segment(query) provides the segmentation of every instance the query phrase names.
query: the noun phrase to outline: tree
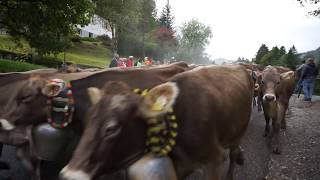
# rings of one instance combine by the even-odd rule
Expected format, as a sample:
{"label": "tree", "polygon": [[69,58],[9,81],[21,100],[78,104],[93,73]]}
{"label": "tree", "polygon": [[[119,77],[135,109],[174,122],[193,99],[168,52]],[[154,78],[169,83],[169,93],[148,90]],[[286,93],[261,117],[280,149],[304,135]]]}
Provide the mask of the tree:
{"label": "tree", "polygon": [[280,59],[282,65],[286,67],[290,68],[294,70],[295,69],[297,64],[298,64],[298,57],[297,52],[294,46],[292,47],[291,47],[287,54],[283,55]]}
{"label": "tree", "polygon": [[138,0],[97,0],[96,3],[96,13],[103,18],[107,20],[112,30],[112,41],[113,51],[116,52],[118,51],[118,44],[119,36],[122,32],[123,31],[134,33],[136,32],[135,29],[137,26],[139,19],[139,5],[140,5]]}
{"label": "tree", "polygon": [[281,65],[280,60],[280,49],[276,46],[272,48],[272,50],[262,57],[261,62],[261,64],[266,65]]}
{"label": "tree", "polygon": [[196,19],[192,19],[191,21],[184,23],[183,24],[180,28],[181,33],[181,37],[179,41],[179,45],[180,45],[178,53],[178,58],[188,61],[190,63],[202,63],[203,58],[205,54],[204,52],[205,48],[209,43],[210,38],[212,37],[212,33],[210,27],[203,24],[197,20]]}
{"label": "tree", "polygon": [[320,5],[320,0],[296,0],[303,6],[305,6],[307,4],[311,5],[313,7],[312,9],[314,10],[309,11],[309,15],[315,16],[316,17],[320,17],[320,8],[319,3]]}
{"label": "tree", "polygon": [[141,6],[139,22],[140,29],[142,40],[142,55],[144,58],[145,54],[145,44],[146,34],[152,30],[156,27],[156,5],[154,0],[141,0]]}
{"label": "tree", "polygon": [[0,23],[8,32],[13,37],[18,40],[23,38],[29,42],[30,46],[36,49],[40,55],[47,53],[55,53],[55,54],[64,50],[68,47],[70,40],[70,36],[75,32],[77,25],[85,25],[90,22],[93,6],[91,2],[87,0],[59,0],[51,1],[35,0],[31,1],[21,0],[0,0]]}
{"label": "tree", "polygon": [[269,51],[268,47],[264,44],[262,44],[258,51],[256,55],[255,62],[255,63],[260,64],[263,56],[267,54]]}
{"label": "tree", "polygon": [[174,17],[171,13],[171,7],[169,3],[169,0],[167,0],[167,4],[166,5],[163,9],[161,15],[159,19],[159,22],[161,27],[165,27],[169,29],[170,31],[174,32]]}

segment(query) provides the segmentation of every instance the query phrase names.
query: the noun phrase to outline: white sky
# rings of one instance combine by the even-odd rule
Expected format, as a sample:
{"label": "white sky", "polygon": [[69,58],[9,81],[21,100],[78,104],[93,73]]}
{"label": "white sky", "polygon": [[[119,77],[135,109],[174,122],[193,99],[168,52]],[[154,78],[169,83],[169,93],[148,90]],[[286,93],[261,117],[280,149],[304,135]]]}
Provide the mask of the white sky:
{"label": "white sky", "polygon": [[[205,24],[210,26],[212,31],[213,36],[210,44],[207,48],[207,53],[211,55],[213,59],[220,58],[224,58],[235,61],[238,57],[242,57],[250,59],[254,57],[262,43],[266,44],[270,49],[274,46],[285,46],[287,50],[294,44],[298,52],[303,52],[316,49],[320,46],[320,18],[308,17],[306,8],[301,7],[299,3],[295,0],[204,0],[170,0],[170,4],[175,18],[175,24],[176,28],[180,26],[184,22],[188,21],[194,18]],[[156,0],[158,12],[160,13],[167,0]]]}

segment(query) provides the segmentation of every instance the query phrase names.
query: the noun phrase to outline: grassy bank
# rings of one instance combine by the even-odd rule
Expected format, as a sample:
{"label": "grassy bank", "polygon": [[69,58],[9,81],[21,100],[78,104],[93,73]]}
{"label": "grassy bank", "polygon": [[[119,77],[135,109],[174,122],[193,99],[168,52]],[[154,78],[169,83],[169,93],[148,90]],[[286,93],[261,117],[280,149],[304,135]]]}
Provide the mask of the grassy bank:
{"label": "grassy bank", "polygon": [[[112,52],[105,46],[97,40],[98,42],[83,41],[79,42],[74,42],[70,48],[66,52],[66,61],[81,65],[87,66],[98,67],[106,67],[110,63],[112,56]],[[0,35],[0,51],[10,52],[14,53],[23,54],[28,54],[36,51],[31,49],[27,42],[23,41],[21,42],[21,46],[17,46],[17,45],[11,37],[7,35]],[[30,61],[37,63],[42,64],[49,67],[53,64],[56,68],[56,64],[60,64],[64,58],[64,52],[57,55],[57,59],[53,58],[53,54],[43,58],[47,61],[42,63],[36,58],[36,54],[33,54],[34,60]],[[49,60],[54,62],[46,62]]]}
{"label": "grassy bank", "polygon": [[0,59],[0,73],[11,72],[20,72],[32,70],[42,68],[44,68],[44,66],[36,65],[28,63],[15,61]]}

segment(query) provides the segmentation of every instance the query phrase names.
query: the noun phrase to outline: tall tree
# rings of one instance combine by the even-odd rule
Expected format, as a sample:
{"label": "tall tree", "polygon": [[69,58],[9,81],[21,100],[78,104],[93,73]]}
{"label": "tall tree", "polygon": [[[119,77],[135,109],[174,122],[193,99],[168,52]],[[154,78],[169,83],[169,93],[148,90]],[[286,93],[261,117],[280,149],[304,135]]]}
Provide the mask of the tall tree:
{"label": "tall tree", "polygon": [[298,61],[298,57],[297,52],[294,46],[292,46],[289,50],[287,54],[283,55],[280,59],[282,65],[286,67],[288,67],[294,70],[295,69],[297,64],[299,63]]}
{"label": "tall tree", "polygon": [[172,14],[171,8],[169,0],[167,0],[167,3],[163,9],[161,15],[159,19],[159,22],[161,27],[165,27],[169,29],[170,31],[174,32],[174,16]]}
{"label": "tall tree", "polygon": [[152,30],[156,27],[156,5],[154,0],[141,0],[141,6],[139,22],[140,29],[142,40],[142,55],[144,58],[145,54],[145,46],[146,34]]}
{"label": "tall tree", "polygon": [[178,52],[178,58],[188,61],[190,63],[202,63],[203,56],[205,55],[204,50],[205,52],[205,47],[209,44],[212,34],[211,30],[209,26],[203,24],[197,20],[196,19],[192,19],[191,21],[184,23],[183,24],[180,28],[181,34],[179,51]]}
{"label": "tall tree", "polygon": [[256,55],[255,62],[255,63],[260,64],[263,56],[267,54],[269,51],[268,47],[264,44],[262,44],[259,49]]}
{"label": "tall tree", "polygon": [[112,32],[113,47],[113,51],[116,52],[118,51],[118,46],[119,34],[123,31],[131,31],[131,33],[135,33],[135,32],[132,27],[138,23],[138,19],[139,15],[137,12],[139,12],[139,5],[138,0],[97,0],[96,3],[96,13],[108,21],[110,26],[111,26]]}
{"label": "tall tree", "polygon": [[39,54],[50,53],[57,53],[63,51],[68,45],[71,36],[74,32],[77,25],[84,25],[89,23],[93,7],[91,1],[87,0],[59,0],[51,1],[35,0],[31,1],[21,0],[0,0],[0,23],[7,30],[10,35],[17,39],[23,38],[28,41],[31,47],[36,48]]}
{"label": "tall tree", "polygon": [[280,51],[278,47],[276,46],[272,48],[272,50],[262,57],[261,62],[261,64],[266,65],[280,65],[280,59],[279,55],[281,53],[279,53]]}

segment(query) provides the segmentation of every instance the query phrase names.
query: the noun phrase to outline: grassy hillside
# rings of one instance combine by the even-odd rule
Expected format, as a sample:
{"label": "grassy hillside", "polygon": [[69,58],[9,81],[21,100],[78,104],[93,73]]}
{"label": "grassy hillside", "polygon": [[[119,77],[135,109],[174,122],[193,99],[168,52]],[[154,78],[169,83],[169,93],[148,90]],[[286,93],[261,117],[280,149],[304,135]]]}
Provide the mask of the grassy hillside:
{"label": "grassy hillside", "polygon": [[[106,65],[110,63],[112,56],[112,52],[100,42],[95,42],[81,41],[83,42],[73,43],[72,47],[66,51],[66,61],[82,65],[92,66],[99,67],[106,67]],[[0,35],[0,51],[4,51],[9,52],[27,54],[33,52],[27,42],[23,41],[22,42],[20,47],[15,44],[14,40],[10,36],[6,35]],[[62,62],[64,57],[64,53],[60,53],[56,59],[52,58],[54,55],[50,55],[48,59],[52,61],[58,61]],[[51,64],[56,64],[55,62]]]}
{"label": "grassy hillside", "polygon": [[24,62],[20,62],[9,60],[0,59],[0,73],[11,72],[19,72],[33,70],[35,69],[44,68],[43,66],[37,65],[32,64]]}
{"label": "grassy hillside", "polygon": [[[94,66],[101,67],[106,67],[107,64],[111,61],[112,55],[111,51],[105,47],[103,46],[101,42],[93,42],[83,41],[80,43],[74,43],[72,47],[67,51],[66,56],[67,61],[69,61],[78,64]],[[58,58],[62,60],[64,55],[62,53],[58,55]]]}

